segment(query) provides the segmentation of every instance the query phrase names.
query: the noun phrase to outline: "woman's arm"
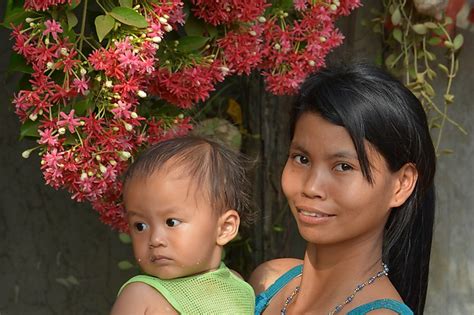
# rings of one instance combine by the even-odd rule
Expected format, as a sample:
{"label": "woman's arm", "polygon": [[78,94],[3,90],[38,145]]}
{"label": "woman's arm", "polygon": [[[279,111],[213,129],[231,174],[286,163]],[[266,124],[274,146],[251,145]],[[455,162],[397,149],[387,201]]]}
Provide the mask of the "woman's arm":
{"label": "woman's arm", "polygon": [[177,314],[176,310],[168,302],[158,291],[145,283],[138,282],[134,282],[125,286],[125,287],[121,292],[113,306],[110,315],[135,315],[168,314]]}

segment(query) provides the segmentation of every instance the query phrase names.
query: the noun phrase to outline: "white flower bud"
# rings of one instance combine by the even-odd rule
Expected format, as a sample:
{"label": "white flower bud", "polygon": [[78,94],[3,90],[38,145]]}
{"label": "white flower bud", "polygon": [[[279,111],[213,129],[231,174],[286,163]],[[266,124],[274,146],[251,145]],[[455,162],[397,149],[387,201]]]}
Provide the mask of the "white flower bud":
{"label": "white flower bud", "polygon": [[49,38],[46,38],[45,40],[45,44],[48,45],[50,44]]}
{"label": "white flower bud", "polygon": [[124,122],[124,126],[126,130],[130,132],[131,131],[133,130],[133,126],[131,124]]}
{"label": "white flower bud", "polygon": [[161,24],[167,24],[168,23],[168,19],[163,17],[161,17],[158,19]]}
{"label": "white flower bud", "polygon": [[32,121],[36,121],[37,118],[37,114],[35,113],[33,113],[29,115],[29,119]]}
{"label": "white flower bud", "polygon": [[22,157],[26,159],[29,158],[30,155],[33,150],[34,149],[28,149],[30,150],[26,150],[22,152]]}
{"label": "white flower bud", "polygon": [[165,31],[167,32],[171,32],[173,29],[171,25],[167,24],[164,28]]}
{"label": "white flower bud", "polygon": [[322,36],[320,36],[319,39],[321,42],[326,42],[327,41],[326,37]]}
{"label": "white flower bud", "polygon": [[142,91],[144,90],[139,90],[137,93],[138,96],[142,98],[148,97],[147,96],[146,92]]}
{"label": "white flower bud", "polygon": [[178,115],[179,120],[180,119],[183,119],[184,117],[184,115],[182,113]]}
{"label": "white flower bud", "polygon": [[36,25],[36,24],[32,22],[30,23],[29,24],[30,27],[35,27]]}
{"label": "white flower bud", "polygon": [[64,56],[67,56],[68,55],[68,51],[67,48],[64,47],[60,49],[60,53]]}
{"label": "white flower bud", "polygon": [[119,151],[118,154],[120,159],[124,161],[128,160],[131,156],[130,152],[124,151]]}
{"label": "white flower bud", "polygon": [[89,172],[88,170],[87,175],[90,177],[94,176],[94,172],[90,171]]}
{"label": "white flower bud", "polygon": [[80,70],[80,74],[84,76],[87,72],[84,68],[81,68]]}
{"label": "white flower bud", "polygon": [[308,63],[311,67],[314,67],[316,65],[315,61],[311,60],[309,60]]}
{"label": "white flower bud", "polygon": [[88,176],[86,172],[82,172],[80,178],[81,180],[85,180]]}
{"label": "white flower bud", "polygon": [[130,114],[132,119],[134,119],[138,118],[138,116],[136,112],[133,112]]}
{"label": "white flower bud", "polygon": [[38,112],[39,115],[42,115],[43,114],[43,110],[41,108]]}
{"label": "white flower bud", "polygon": [[164,14],[163,17],[168,20],[169,20],[170,16],[166,14]]}
{"label": "white flower bud", "polygon": [[26,23],[30,23],[34,21],[34,19],[29,17],[25,19],[25,21]]}
{"label": "white flower bud", "polygon": [[99,161],[101,160],[101,156],[100,155],[96,155],[95,158],[98,162]]}
{"label": "white flower bud", "polygon": [[258,34],[256,32],[252,30],[253,31],[249,31],[249,33],[251,36],[255,36]]}
{"label": "white flower bud", "polygon": [[103,174],[107,172],[107,168],[102,164],[100,162],[99,166],[100,172]]}
{"label": "white flower bud", "polygon": [[330,8],[332,11],[336,11],[337,10],[337,6],[335,4],[331,4],[330,7]]}
{"label": "white flower bud", "polygon": [[48,61],[46,65],[48,69],[53,69],[54,67],[54,63],[50,61],[49,63]]}
{"label": "white flower bud", "polygon": [[153,42],[156,43],[161,43],[162,39],[162,38],[158,36],[154,36],[152,39]]}
{"label": "white flower bud", "polygon": [[117,162],[114,160],[110,160],[109,163],[110,165],[115,166],[117,165]]}
{"label": "white flower bud", "polygon": [[262,16],[260,16],[259,18],[258,16],[258,20],[261,24],[262,23],[266,22],[266,18]]}
{"label": "white flower bud", "polygon": [[66,130],[64,127],[62,127],[58,129],[58,133],[61,135],[65,134]]}
{"label": "white flower bud", "polygon": [[112,88],[113,86],[113,85],[112,81],[108,80],[105,82],[105,86],[108,88]]}
{"label": "white flower bud", "polygon": [[280,44],[276,43],[274,46],[274,49],[278,50],[282,49],[281,48]]}

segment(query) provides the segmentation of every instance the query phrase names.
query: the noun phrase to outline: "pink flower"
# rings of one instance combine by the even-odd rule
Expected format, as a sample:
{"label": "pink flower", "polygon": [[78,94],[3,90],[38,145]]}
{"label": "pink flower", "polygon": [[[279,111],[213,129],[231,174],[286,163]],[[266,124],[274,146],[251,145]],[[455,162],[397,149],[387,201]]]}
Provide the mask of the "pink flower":
{"label": "pink flower", "polygon": [[73,108],[68,115],[63,112],[60,112],[60,116],[64,119],[58,121],[57,124],[59,127],[66,126],[68,127],[69,132],[74,133],[75,131],[75,127],[81,126],[80,125],[80,121],[79,119],[74,117],[75,110]]}
{"label": "pink flower", "polygon": [[42,130],[38,130],[39,133],[41,138],[38,141],[39,144],[45,144],[48,146],[52,147],[56,147],[59,143],[58,139],[58,135],[52,135],[53,129],[45,129],[44,131]]}
{"label": "pink flower", "polygon": [[89,78],[86,79],[83,75],[81,78],[82,79],[75,78],[73,81],[73,86],[77,91],[79,93],[85,96],[89,88],[88,82],[89,84]]}
{"label": "pink flower", "polygon": [[43,31],[43,35],[48,36],[46,35],[50,34],[53,36],[54,40],[58,40],[58,33],[62,33],[63,31],[60,24],[58,23],[54,20],[48,20],[44,22],[44,24],[46,27],[47,28]]}

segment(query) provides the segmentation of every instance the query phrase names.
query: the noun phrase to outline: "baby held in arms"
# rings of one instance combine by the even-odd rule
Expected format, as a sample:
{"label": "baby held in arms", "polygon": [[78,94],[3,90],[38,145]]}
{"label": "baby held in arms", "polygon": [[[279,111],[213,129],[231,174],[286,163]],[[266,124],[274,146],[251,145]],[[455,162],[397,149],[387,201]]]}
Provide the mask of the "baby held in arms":
{"label": "baby held in arms", "polygon": [[123,198],[129,225],[135,258],[144,274],[133,277],[122,286],[111,312],[112,315],[134,314],[253,314],[255,296],[252,288],[221,261],[223,247],[237,235],[241,220],[245,221],[249,206],[248,184],[239,155],[221,144],[204,138],[187,136],[164,141],[145,150],[130,167],[124,178]]}

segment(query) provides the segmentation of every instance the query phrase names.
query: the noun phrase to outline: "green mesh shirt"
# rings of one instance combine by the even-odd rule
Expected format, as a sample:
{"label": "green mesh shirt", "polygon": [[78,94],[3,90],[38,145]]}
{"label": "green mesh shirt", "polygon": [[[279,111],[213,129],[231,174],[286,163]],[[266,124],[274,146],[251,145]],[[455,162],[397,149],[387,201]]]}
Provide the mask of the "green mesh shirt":
{"label": "green mesh shirt", "polygon": [[254,314],[255,295],[251,286],[231,272],[222,262],[220,266],[217,270],[198,275],[180,278],[165,280],[146,275],[139,275],[132,278],[125,283],[120,290],[119,294],[127,284],[134,282],[143,282],[153,287],[181,314],[231,314],[235,315],[242,314]]}

